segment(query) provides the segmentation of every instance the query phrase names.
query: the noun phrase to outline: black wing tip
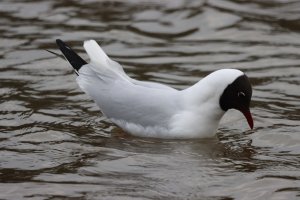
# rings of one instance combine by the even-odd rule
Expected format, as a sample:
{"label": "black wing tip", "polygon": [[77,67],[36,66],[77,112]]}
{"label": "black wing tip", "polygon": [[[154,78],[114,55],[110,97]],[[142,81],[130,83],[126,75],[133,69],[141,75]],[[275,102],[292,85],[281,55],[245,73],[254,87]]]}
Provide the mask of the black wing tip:
{"label": "black wing tip", "polygon": [[56,43],[61,50],[61,48],[65,48],[68,47],[66,48],[71,49],[65,42],[60,39],[56,39]]}
{"label": "black wing tip", "polygon": [[64,43],[61,39],[56,39],[56,43],[59,47],[63,45],[61,44],[65,44]]}
{"label": "black wing tip", "polygon": [[59,48],[63,54],[66,59],[67,59],[74,69],[77,74],[78,74],[78,70],[84,65],[88,63],[87,62],[83,60],[80,56],[73,51],[71,47],[70,47],[64,42],[60,39],[56,39],[56,43]]}
{"label": "black wing tip", "polygon": [[59,47],[61,45],[59,44],[64,44],[64,42],[60,39],[56,39],[56,43]]}

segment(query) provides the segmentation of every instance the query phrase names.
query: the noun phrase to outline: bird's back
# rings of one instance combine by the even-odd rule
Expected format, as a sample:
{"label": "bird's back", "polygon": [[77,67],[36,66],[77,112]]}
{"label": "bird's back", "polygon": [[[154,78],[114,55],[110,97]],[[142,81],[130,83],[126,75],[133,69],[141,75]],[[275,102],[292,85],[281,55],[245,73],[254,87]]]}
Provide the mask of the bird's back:
{"label": "bird's back", "polygon": [[121,122],[119,125],[126,126],[121,123],[131,123],[143,127],[159,127],[168,128],[169,120],[180,106],[181,103],[178,98],[180,92],[170,87],[156,83],[139,81],[132,79],[126,75],[121,66],[116,62],[111,60],[97,44],[93,41],[89,41],[84,43],[84,46],[91,59],[91,63],[83,66],[79,71],[79,76],[76,78],[79,85],[97,104],[105,115],[110,119]]}

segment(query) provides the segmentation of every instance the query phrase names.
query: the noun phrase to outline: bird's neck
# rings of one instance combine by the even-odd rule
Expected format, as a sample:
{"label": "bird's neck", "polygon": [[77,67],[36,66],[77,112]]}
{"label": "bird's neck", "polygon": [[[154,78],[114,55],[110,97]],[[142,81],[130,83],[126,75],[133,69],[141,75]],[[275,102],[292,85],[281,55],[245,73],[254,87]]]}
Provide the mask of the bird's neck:
{"label": "bird's neck", "polygon": [[221,108],[219,104],[220,93],[217,88],[213,89],[212,86],[200,82],[186,90],[182,91],[183,104],[182,109],[177,115],[172,118],[172,124],[173,130],[177,135],[183,134],[185,138],[189,137],[193,138],[202,137],[213,137],[215,134],[218,127],[220,121],[225,112]]}
{"label": "bird's neck", "polygon": [[181,111],[171,118],[171,123],[172,131],[178,135],[184,135],[185,138],[190,137],[190,138],[203,137],[201,138],[214,136],[218,127],[220,121],[225,112],[220,106],[220,98],[226,87],[233,82],[236,78],[242,74],[242,72],[238,70],[230,69],[223,70],[219,70],[210,74],[204,78],[194,85],[182,91],[181,92],[182,104]]}

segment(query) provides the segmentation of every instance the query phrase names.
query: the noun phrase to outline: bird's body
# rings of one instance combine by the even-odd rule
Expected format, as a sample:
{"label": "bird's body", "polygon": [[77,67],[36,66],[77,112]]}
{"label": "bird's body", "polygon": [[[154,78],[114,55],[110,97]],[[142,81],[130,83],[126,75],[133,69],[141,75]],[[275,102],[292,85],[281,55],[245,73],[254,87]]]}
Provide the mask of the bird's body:
{"label": "bird's body", "polygon": [[[124,71],[121,65],[109,58],[95,41],[91,40],[84,43],[84,47],[92,62],[88,64],[84,61],[67,46],[61,41],[57,39],[57,43],[67,59],[71,63],[78,75],[77,82],[82,90],[88,94],[97,104],[104,115],[108,117],[111,121],[127,132],[136,136],[162,138],[201,138],[214,136],[218,127],[220,120],[228,108],[225,107],[230,104],[224,92],[228,86],[233,84],[240,77],[246,77],[243,72],[235,69],[226,69],[215,71],[194,85],[184,90],[178,90],[162,84],[150,82],[140,81],[130,78]],[[246,117],[250,126],[252,119],[250,112],[246,108],[246,114],[241,110]],[[249,85],[246,84],[242,93],[251,97],[252,91],[249,95]],[[247,100],[246,105],[251,102]],[[224,100],[220,101],[221,96]]]}

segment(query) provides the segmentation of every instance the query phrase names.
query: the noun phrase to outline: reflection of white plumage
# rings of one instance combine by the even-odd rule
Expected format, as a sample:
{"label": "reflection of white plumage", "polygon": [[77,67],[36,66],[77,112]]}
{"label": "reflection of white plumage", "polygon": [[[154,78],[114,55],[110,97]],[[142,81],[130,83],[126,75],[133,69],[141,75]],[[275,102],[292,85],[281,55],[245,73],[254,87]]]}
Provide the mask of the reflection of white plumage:
{"label": "reflection of white plumage", "polygon": [[[66,58],[72,65],[78,74],[77,81],[81,89],[89,95],[96,103],[100,108],[103,114],[116,124],[127,132],[133,135],[146,137],[167,138],[197,138],[210,137],[214,136],[221,118],[227,109],[234,108],[240,110],[246,117],[251,128],[253,125],[252,118],[249,109],[249,105],[252,92],[250,83],[244,73],[235,69],[226,69],[215,71],[194,85],[184,90],[180,91],[158,83],[138,81],[127,76],[120,64],[110,59],[101,48],[94,40],[86,41],[84,47],[92,62],[88,64],[77,55],[73,50],[60,40],[56,40],[58,45]],[[242,97],[236,97],[238,92],[243,93],[244,99],[239,99]],[[232,101],[237,101],[238,106],[231,105]],[[234,92],[232,99],[229,95]]]}

